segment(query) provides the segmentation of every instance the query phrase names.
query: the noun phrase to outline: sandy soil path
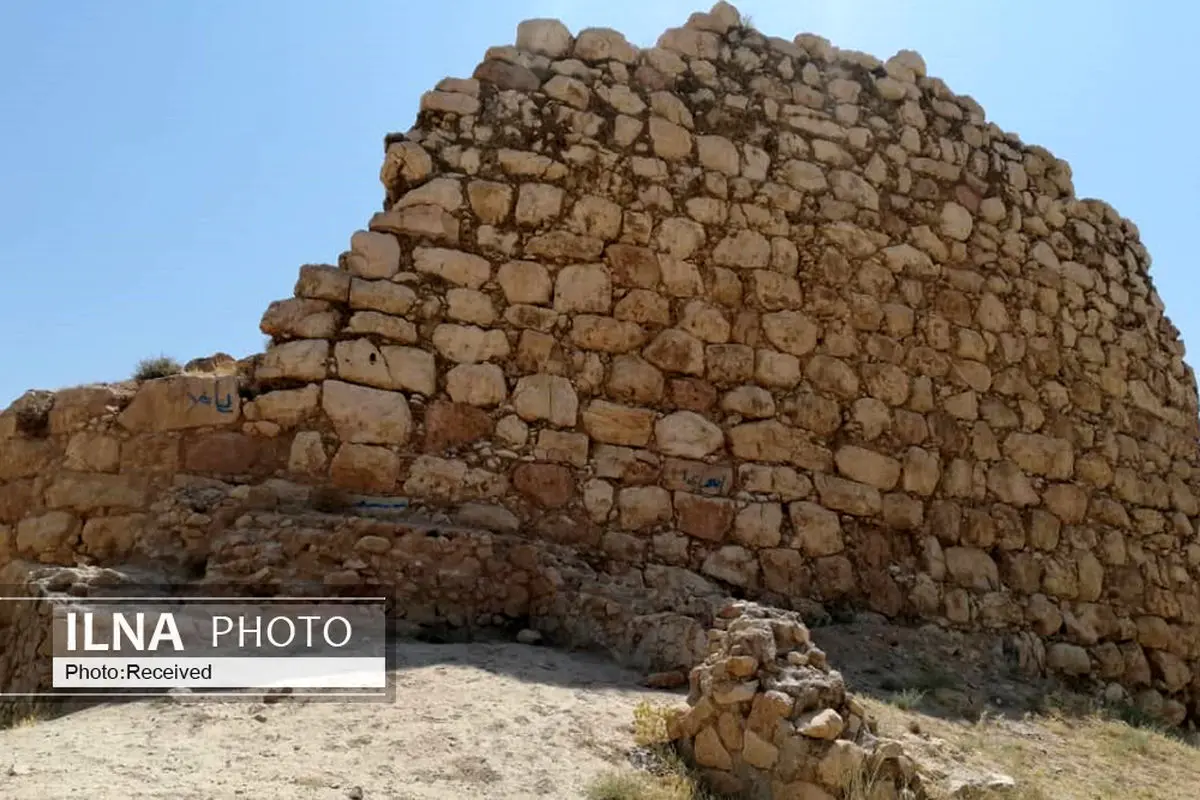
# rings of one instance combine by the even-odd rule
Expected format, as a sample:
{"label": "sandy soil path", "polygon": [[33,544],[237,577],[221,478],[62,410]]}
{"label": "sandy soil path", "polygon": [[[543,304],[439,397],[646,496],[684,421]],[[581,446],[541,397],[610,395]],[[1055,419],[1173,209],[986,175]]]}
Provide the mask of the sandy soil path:
{"label": "sandy soil path", "polygon": [[0,798],[7,800],[130,799],[221,800],[228,798],[264,800],[497,800],[578,798],[595,774],[627,764],[633,708],[642,700],[682,702],[683,696],[640,688],[639,676],[598,657],[512,643],[432,644],[402,643],[396,704],[336,704],[288,700],[271,704],[201,700],[144,702],[100,707],[0,732]]}

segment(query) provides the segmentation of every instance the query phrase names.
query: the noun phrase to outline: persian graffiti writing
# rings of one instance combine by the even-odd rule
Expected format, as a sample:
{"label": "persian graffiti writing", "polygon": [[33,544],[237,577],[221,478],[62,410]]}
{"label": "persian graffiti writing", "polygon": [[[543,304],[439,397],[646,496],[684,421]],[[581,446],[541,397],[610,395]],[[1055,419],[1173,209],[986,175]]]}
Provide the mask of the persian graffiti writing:
{"label": "persian graffiti writing", "polygon": [[211,395],[206,391],[202,391],[198,396],[188,391],[188,397],[191,403],[190,409],[198,405],[205,406],[213,406],[218,413],[226,414],[233,413],[233,397],[232,392],[226,391],[222,397],[215,381]]}

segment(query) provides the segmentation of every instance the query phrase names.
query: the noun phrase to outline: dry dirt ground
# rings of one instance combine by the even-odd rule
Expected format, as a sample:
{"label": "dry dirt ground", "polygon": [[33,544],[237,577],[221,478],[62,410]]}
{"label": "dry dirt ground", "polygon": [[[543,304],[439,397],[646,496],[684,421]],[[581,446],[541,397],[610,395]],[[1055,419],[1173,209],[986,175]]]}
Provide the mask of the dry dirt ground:
{"label": "dry dirt ground", "polygon": [[270,704],[199,700],[160,700],[92,708],[59,718],[27,722],[0,733],[0,797],[4,800],[64,800],[68,798],[184,800],[336,800],[491,800],[580,798],[596,775],[624,762],[632,743],[633,710],[640,701],[677,702],[680,696],[638,687],[640,676],[599,657],[504,642],[446,644],[402,643],[395,704],[306,702],[289,699]]}
{"label": "dry dirt ground", "polygon": [[[55,719],[29,720],[0,734],[0,800],[133,799],[404,800],[578,800],[605,774],[632,771],[633,711],[641,702],[682,706],[684,694],[643,689],[639,674],[619,668],[603,657],[493,640],[468,643],[401,642],[396,704],[331,704],[286,699],[272,704],[198,700],[160,700],[94,708]],[[1195,741],[1118,721],[1060,685],[1018,678],[992,640],[923,628],[900,628],[862,616],[813,629],[813,637],[880,720],[882,735],[900,739],[938,789],[998,772],[1016,778],[1016,787],[999,796],[1020,800],[1191,800],[1200,799],[1200,749]],[[666,795],[628,793],[613,800],[638,800]]]}

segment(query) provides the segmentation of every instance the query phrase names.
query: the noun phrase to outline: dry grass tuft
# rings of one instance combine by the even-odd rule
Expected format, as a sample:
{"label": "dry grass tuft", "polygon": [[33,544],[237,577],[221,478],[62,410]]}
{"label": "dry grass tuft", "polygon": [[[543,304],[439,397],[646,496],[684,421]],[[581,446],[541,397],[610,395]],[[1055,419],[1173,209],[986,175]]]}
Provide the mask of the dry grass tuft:
{"label": "dry grass tuft", "polygon": [[144,359],[139,362],[133,374],[134,380],[149,380],[178,374],[183,371],[183,367],[174,359],[163,355],[157,357]]}
{"label": "dry grass tuft", "polygon": [[633,730],[636,744],[647,751],[655,763],[650,771],[626,770],[610,772],[602,775],[587,788],[586,800],[717,800],[717,796],[711,793],[703,784],[700,778],[683,762],[670,740],[668,731],[671,718],[682,712],[680,708],[653,704],[643,700],[634,710]]}
{"label": "dry grass tuft", "polygon": [[[931,779],[966,770],[979,773],[1001,772],[1014,777],[1017,787],[1004,796],[1016,800],[1193,800],[1200,795],[1200,741],[1191,741],[1153,726],[1129,709],[1100,707],[1083,699],[1064,696],[1049,696],[1042,712],[1014,719],[984,714],[974,722],[944,719],[901,708],[901,704],[860,697],[878,719],[884,735],[897,736]],[[899,734],[907,729],[920,735]]]}

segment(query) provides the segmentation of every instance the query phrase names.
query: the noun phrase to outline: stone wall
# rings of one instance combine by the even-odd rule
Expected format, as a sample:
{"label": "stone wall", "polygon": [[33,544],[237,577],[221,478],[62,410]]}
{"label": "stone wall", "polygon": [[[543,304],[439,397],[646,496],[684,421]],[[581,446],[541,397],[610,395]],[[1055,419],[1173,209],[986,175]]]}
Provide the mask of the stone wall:
{"label": "stone wall", "polygon": [[1009,635],[1026,667],[1105,682],[1175,722],[1200,711],[1200,564],[1196,385],[1176,331],[1164,317],[1135,227],[1102,202],[1074,198],[1069,165],[987,122],[977,102],[953,93],[909,50],[884,62],[805,33],[787,41],[746,28],[730,5],[720,4],[641,51],[607,28],[571,33],[557,21],[522,22],[515,46],[492,48],[470,78],[448,78],[424,96],[414,128],[386,138],[385,203],[333,265],[304,265],[292,298],[272,303],[261,321],[273,344],[233,374],[27,395],[0,418],[0,554],[54,563],[183,552],[201,569],[224,522],[162,500],[183,473],[249,489],[271,480],[348,492],[353,506],[418,509],[457,524],[571,549],[601,575],[668,566],[786,608],[813,600]]}

